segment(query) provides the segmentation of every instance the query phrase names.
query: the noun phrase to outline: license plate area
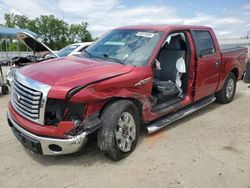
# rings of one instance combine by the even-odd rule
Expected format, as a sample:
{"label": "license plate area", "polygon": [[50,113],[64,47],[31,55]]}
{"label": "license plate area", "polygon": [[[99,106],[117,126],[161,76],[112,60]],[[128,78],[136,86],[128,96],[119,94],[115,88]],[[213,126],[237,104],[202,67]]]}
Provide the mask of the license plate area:
{"label": "license plate area", "polygon": [[42,150],[40,142],[29,137],[23,134],[13,126],[11,127],[14,134],[19,141],[27,148],[35,153],[42,154]]}

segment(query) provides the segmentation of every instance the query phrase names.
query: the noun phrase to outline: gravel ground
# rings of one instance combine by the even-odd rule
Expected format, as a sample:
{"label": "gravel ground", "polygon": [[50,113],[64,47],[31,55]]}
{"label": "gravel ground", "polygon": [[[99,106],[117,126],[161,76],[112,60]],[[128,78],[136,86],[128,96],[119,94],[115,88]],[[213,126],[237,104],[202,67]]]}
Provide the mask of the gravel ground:
{"label": "gravel ground", "polygon": [[94,140],[90,141],[83,150],[76,154],[64,156],[43,156],[32,153],[23,147],[15,138],[7,124],[6,117],[7,103],[9,99],[9,95],[5,96],[0,94],[0,159],[1,163],[0,172],[0,188],[11,187],[105,187],[151,187],[178,188],[182,187],[199,188],[214,187],[250,188],[250,118],[249,114],[250,106],[250,91],[245,83],[239,82],[235,100],[231,103],[226,105],[222,105],[214,103],[187,117],[174,123],[155,134],[148,135],[142,130],[137,148],[128,158],[119,162],[113,162],[107,159],[98,149]]}

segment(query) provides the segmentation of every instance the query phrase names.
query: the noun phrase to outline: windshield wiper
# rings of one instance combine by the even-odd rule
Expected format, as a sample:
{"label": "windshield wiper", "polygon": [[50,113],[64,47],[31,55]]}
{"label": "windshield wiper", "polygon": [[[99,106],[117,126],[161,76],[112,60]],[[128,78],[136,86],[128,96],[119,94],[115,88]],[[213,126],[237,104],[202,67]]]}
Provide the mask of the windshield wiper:
{"label": "windshield wiper", "polygon": [[120,64],[124,65],[124,63],[118,59],[114,57],[110,57],[106,54],[103,54],[104,57],[112,60]]}

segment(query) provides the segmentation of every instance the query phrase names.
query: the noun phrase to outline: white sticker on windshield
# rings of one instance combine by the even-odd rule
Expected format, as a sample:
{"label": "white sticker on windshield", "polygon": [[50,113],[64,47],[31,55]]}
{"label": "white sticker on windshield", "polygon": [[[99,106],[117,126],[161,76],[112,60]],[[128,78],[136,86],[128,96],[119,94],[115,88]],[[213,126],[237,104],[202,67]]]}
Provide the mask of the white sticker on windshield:
{"label": "white sticker on windshield", "polygon": [[137,36],[144,37],[152,38],[156,35],[154,33],[146,32],[139,32],[135,35]]}
{"label": "white sticker on windshield", "polygon": [[108,45],[119,45],[123,46],[125,43],[124,42],[112,41],[108,41],[103,44]]}

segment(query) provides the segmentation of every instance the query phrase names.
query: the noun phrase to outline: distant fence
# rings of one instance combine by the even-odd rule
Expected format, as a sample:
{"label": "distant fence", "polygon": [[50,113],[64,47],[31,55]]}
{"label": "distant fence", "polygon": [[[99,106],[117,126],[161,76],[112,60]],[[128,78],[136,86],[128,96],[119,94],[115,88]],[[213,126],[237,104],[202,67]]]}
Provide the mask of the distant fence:
{"label": "distant fence", "polygon": [[31,55],[34,53],[30,51],[15,52],[11,51],[13,52],[0,52],[0,61],[8,60],[14,57],[19,56],[25,57],[26,56]]}

